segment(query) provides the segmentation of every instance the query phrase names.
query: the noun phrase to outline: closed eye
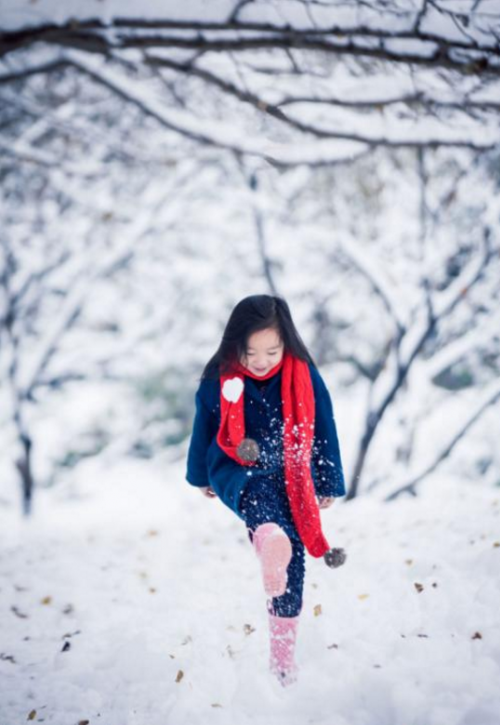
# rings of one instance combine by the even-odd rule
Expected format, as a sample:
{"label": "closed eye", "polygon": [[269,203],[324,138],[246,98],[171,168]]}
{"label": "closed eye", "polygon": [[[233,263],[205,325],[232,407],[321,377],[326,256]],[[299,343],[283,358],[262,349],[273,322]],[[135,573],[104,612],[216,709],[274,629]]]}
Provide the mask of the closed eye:
{"label": "closed eye", "polygon": [[[271,352],[266,353],[270,355],[274,355],[278,354],[279,351],[273,351]],[[246,356],[251,356],[255,354],[256,353],[250,352],[245,352]]]}

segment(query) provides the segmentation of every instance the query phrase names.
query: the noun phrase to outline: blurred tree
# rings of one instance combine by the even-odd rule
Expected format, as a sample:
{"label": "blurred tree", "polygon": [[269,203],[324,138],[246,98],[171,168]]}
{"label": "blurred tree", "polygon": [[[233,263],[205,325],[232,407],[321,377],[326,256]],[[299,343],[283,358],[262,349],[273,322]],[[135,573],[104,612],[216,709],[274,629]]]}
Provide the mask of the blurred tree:
{"label": "blurred tree", "polygon": [[[190,416],[183,407],[235,301],[257,289],[289,297],[320,365],[341,364],[348,384],[367,390],[367,400],[347,498],[357,496],[362,475],[369,489],[394,470],[393,493],[410,491],[451,452],[486,408],[498,399],[494,378],[497,371],[498,241],[498,95],[500,68],[499,13],[483,2],[465,2],[457,12],[444,0],[408,4],[405,0],[321,3],[292,0],[288,3],[238,2],[222,17],[207,4],[206,16],[182,18],[178,6],[163,3],[162,17],[148,18],[144,6],[127,3],[128,17],[110,17],[106,5],[68,18],[60,9],[59,24],[44,21],[35,3],[5,0],[0,37],[0,172],[2,184],[0,351],[2,426],[14,430],[26,512],[32,496],[34,438],[28,415],[41,394],[90,377],[129,380],[143,402],[115,450],[144,456],[183,437]],[[429,461],[422,464],[417,453],[419,434],[437,404],[445,409],[453,393],[467,393],[467,385],[485,392],[445,441],[436,441]],[[396,415],[398,438],[376,447],[388,454],[376,461],[373,442]],[[73,449],[61,452],[61,460],[78,460]]]}
{"label": "blurred tree", "polygon": [[469,0],[454,8],[445,0],[409,2],[405,0],[380,0],[321,3],[311,0],[270,3],[266,0],[234,1],[232,6],[208,6],[197,17],[190,8],[164,2],[160,16],[149,17],[143,4],[128,2],[126,16],[111,14],[107,7],[58,12],[59,23],[48,21],[29,0],[5,0],[3,11],[3,31],[0,35],[0,57],[5,58],[0,83],[11,84],[29,76],[72,69],[102,85],[168,129],[199,143],[264,159],[273,164],[287,166],[302,163],[318,165],[356,158],[379,146],[392,148],[453,146],[479,150],[494,148],[500,138],[495,118],[500,106],[498,91],[500,72],[500,11],[484,0]]}

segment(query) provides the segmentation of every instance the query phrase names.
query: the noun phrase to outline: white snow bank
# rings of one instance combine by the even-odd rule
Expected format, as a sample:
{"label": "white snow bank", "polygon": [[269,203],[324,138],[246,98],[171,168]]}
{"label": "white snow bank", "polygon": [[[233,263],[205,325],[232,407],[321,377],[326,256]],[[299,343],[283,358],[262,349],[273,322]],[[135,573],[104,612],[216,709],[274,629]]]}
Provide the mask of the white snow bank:
{"label": "white snow bank", "polygon": [[328,570],[321,561],[308,557],[305,595],[297,652],[302,677],[296,685],[284,691],[267,672],[268,647],[265,602],[257,563],[242,522],[217,500],[207,499],[183,480],[183,466],[163,471],[158,463],[127,462],[109,471],[90,461],[80,467],[66,487],[38,492],[33,522],[19,521],[17,512],[4,513],[0,565],[0,723],[22,723],[34,711],[33,721],[56,725],[86,721],[105,725],[196,725],[257,723],[261,725],[422,725],[497,725],[500,708],[500,633],[498,625],[500,542],[500,491],[458,484],[436,475],[421,499],[400,499],[389,505],[367,498],[347,503],[339,501],[322,515],[330,543],[347,548],[348,562],[339,570]]}

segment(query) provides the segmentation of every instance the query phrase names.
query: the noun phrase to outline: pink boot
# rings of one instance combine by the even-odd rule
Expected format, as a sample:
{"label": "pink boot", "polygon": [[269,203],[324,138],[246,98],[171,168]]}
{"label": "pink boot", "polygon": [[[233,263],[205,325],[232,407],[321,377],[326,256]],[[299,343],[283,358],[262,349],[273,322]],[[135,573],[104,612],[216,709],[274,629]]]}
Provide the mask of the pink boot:
{"label": "pink boot", "polygon": [[297,680],[298,672],[298,668],[294,660],[294,656],[299,616],[293,617],[279,617],[269,613],[270,641],[270,669],[272,673],[276,675],[279,681],[283,686],[287,686],[293,683]]}
{"label": "pink boot", "polygon": [[287,584],[287,569],[292,556],[292,548],[290,540],[285,532],[276,523],[264,523],[257,528],[253,536],[253,544],[261,563],[265,592],[270,597],[277,597],[285,593]]}

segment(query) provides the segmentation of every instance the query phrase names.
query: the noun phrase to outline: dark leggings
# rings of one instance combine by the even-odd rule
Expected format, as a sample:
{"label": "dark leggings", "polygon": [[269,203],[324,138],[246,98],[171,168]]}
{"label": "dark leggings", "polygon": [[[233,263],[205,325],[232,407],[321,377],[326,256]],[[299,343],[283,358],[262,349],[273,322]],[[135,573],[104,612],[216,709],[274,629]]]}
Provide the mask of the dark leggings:
{"label": "dark leggings", "polygon": [[250,478],[240,499],[239,509],[248,529],[249,539],[253,542],[253,534],[259,525],[270,522],[278,524],[289,536],[292,546],[292,557],[287,570],[288,580],[286,592],[282,595],[268,600],[267,606],[269,613],[284,617],[297,617],[302,608],[305,567],[305,550],[294,525],[286,492],[284,480],[278,476],[264,476],[258,474]]}

